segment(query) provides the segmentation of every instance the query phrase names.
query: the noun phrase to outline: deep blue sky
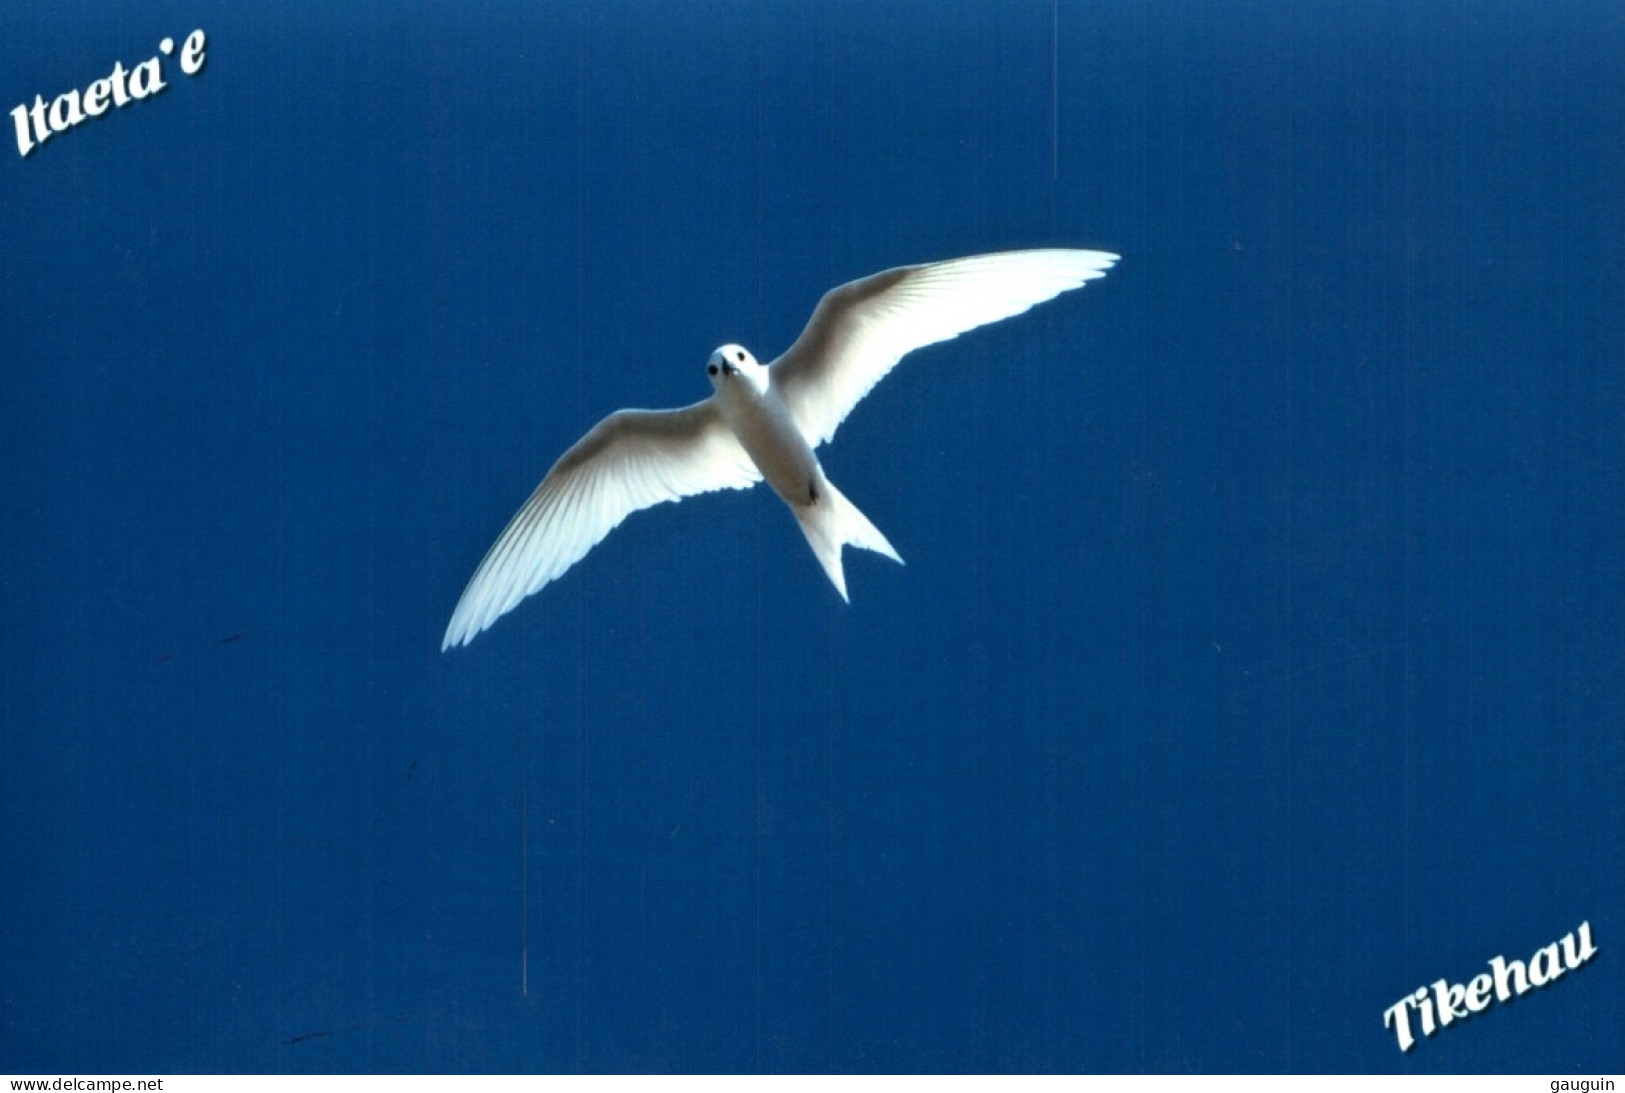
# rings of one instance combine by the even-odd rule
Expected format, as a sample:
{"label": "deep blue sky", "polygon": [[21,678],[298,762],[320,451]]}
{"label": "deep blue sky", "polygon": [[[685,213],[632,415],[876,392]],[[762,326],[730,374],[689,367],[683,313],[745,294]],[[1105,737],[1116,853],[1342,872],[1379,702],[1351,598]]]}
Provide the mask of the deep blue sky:
{"label": "deep blue sky", "polygon": [[[1625,488],[1625,11],[1605,2],[1288,4],[1284,2],[916,3],[23,3],[0,14],[0,109],[78,87],[203,27],[208,64],[156,96],[53,138],[25,160],[0,142],[0,505],[0,1072],[694,1070],[1617,1071],[1625,1064]],[[438,651],[448,613],[483,551],[555,456],[607,411],[702,398],[710,349],[737,339],[771,358],[833,284],[901,263],[1041,244],[1104,247],[1125,256],[1109,278],[1031,314],[912,357],[851,416],[823,464],[909,562],[850,552],[845,607],[771,493],[710,495],[641,515],[465,651]],[[1381,1014],[1415,987],[1529,954],[1589,919],[1601,953],[1580,971],[1399,1052]]]}

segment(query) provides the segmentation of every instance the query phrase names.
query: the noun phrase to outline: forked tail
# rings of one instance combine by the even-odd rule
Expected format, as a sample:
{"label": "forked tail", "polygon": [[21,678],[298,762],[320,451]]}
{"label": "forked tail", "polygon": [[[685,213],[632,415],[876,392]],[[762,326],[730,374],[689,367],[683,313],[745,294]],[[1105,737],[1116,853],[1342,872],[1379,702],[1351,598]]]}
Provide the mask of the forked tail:
{"label": "forked tail", "polygon": [[842,561],[842,546],[848,544],[882,554],[901,564],[902,559],[880,531],[826,478],[821,485],[822,492],[817,501],[811,504],[791,506],[813,552],[843,599],[848,600]]}

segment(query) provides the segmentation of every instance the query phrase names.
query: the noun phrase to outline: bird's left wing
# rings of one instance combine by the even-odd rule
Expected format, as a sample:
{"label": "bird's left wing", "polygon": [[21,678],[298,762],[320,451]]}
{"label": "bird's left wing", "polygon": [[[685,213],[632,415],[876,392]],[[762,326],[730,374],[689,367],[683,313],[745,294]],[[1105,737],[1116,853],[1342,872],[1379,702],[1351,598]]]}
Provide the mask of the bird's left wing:
{"label": "bird's left wing", "polygon": [[853,408],[909,351],[954,337],[978,326],[1015,315],[1104,274],[1117,261],[1118,255],[1090,250],[1049,249],[997,253],[887,270],[826,292],[798,340],[770,367],[771,384],[780,392],[796,424],[811,445],[827,442]]}
{"label": "bird's left wing", "polygon": [[721,418],[715,403],[709,399],[681,409],[662,411],[624,409],[607,416],[561,456],[484,557],[457,604],[444,637],[442,650],[468,642],[524,599],[567,570],[630,514],[658,503],[725,488],[747,488],[760,480],[760,473]]}

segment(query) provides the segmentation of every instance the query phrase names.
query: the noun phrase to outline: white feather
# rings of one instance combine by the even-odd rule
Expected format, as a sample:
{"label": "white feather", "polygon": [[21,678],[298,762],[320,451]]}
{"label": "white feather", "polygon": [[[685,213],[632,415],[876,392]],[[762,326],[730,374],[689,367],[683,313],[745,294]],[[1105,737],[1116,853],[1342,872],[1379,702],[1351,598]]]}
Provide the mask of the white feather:
{"label": "white feather", "polygon": [[561,456],[485,556],[456,606],[443,640],[443,649],[467,643],[525,598],[565,572],[632,512],[660,503],[724,488],[747,488],[760,481],[760,473],[724,423],[712,399],[667,412],[621,409],[604,419]]}
{"label": "white feather", "polygon": [[851,409],[910,351],[955,337],[973,328],[1016,315],[1105,274],[1119,256],[1101,251],[1049,249],[999,253],[891,269],[842,285],[825,294],[798,340],[770,366],[770,378],[808,442],[815,447],[830,440]]}

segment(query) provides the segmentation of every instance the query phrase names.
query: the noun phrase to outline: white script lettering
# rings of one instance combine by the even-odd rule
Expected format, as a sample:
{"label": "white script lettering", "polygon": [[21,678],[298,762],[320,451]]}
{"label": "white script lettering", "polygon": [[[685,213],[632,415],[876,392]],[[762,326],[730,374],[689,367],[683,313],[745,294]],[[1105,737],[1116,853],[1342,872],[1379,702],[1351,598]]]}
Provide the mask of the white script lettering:
{"label": "white script lettering", "polygon": [[1567,972],[1577,970],[1597,952],[1588,920],[1560,940],[1536,950],[1527,963],[1497,955],[1488,962],[1492,972],[1476,974],[1467,986],[1442,979],[1408,994],[1384,1012],[1384,1027],[1394,1031],[1400,1051],[1409,1051],[1417,1041],[1410,1015],[1416,1013],[1422,1037],[1430,1036],[1454,1022],[1481,1012],[1490,1005],[1492,985],[1494,1000],[1505,1003],[1534,989],[1548,985]]}
{"label": "white script lettering", "polygon": [[[174,40],[166,36],[159,44],[159,53],[126,69],[121,61],[115,63],[108,76],[93,80],[83,92],[72,88],[47,103],[43,95],[36,95],[32,105],[20,104],[11,110],[19,155],[25,157],[53,136],[106,113],[110,104],[118,108],[157,95],[168,86],[164,77],[162,57],[173,55],[175,48]],[[180,71],[189,76],[195,76],[204,66],[206,42],[204,31],[197,29],[189,34],[183,43],[179,60]]]}

